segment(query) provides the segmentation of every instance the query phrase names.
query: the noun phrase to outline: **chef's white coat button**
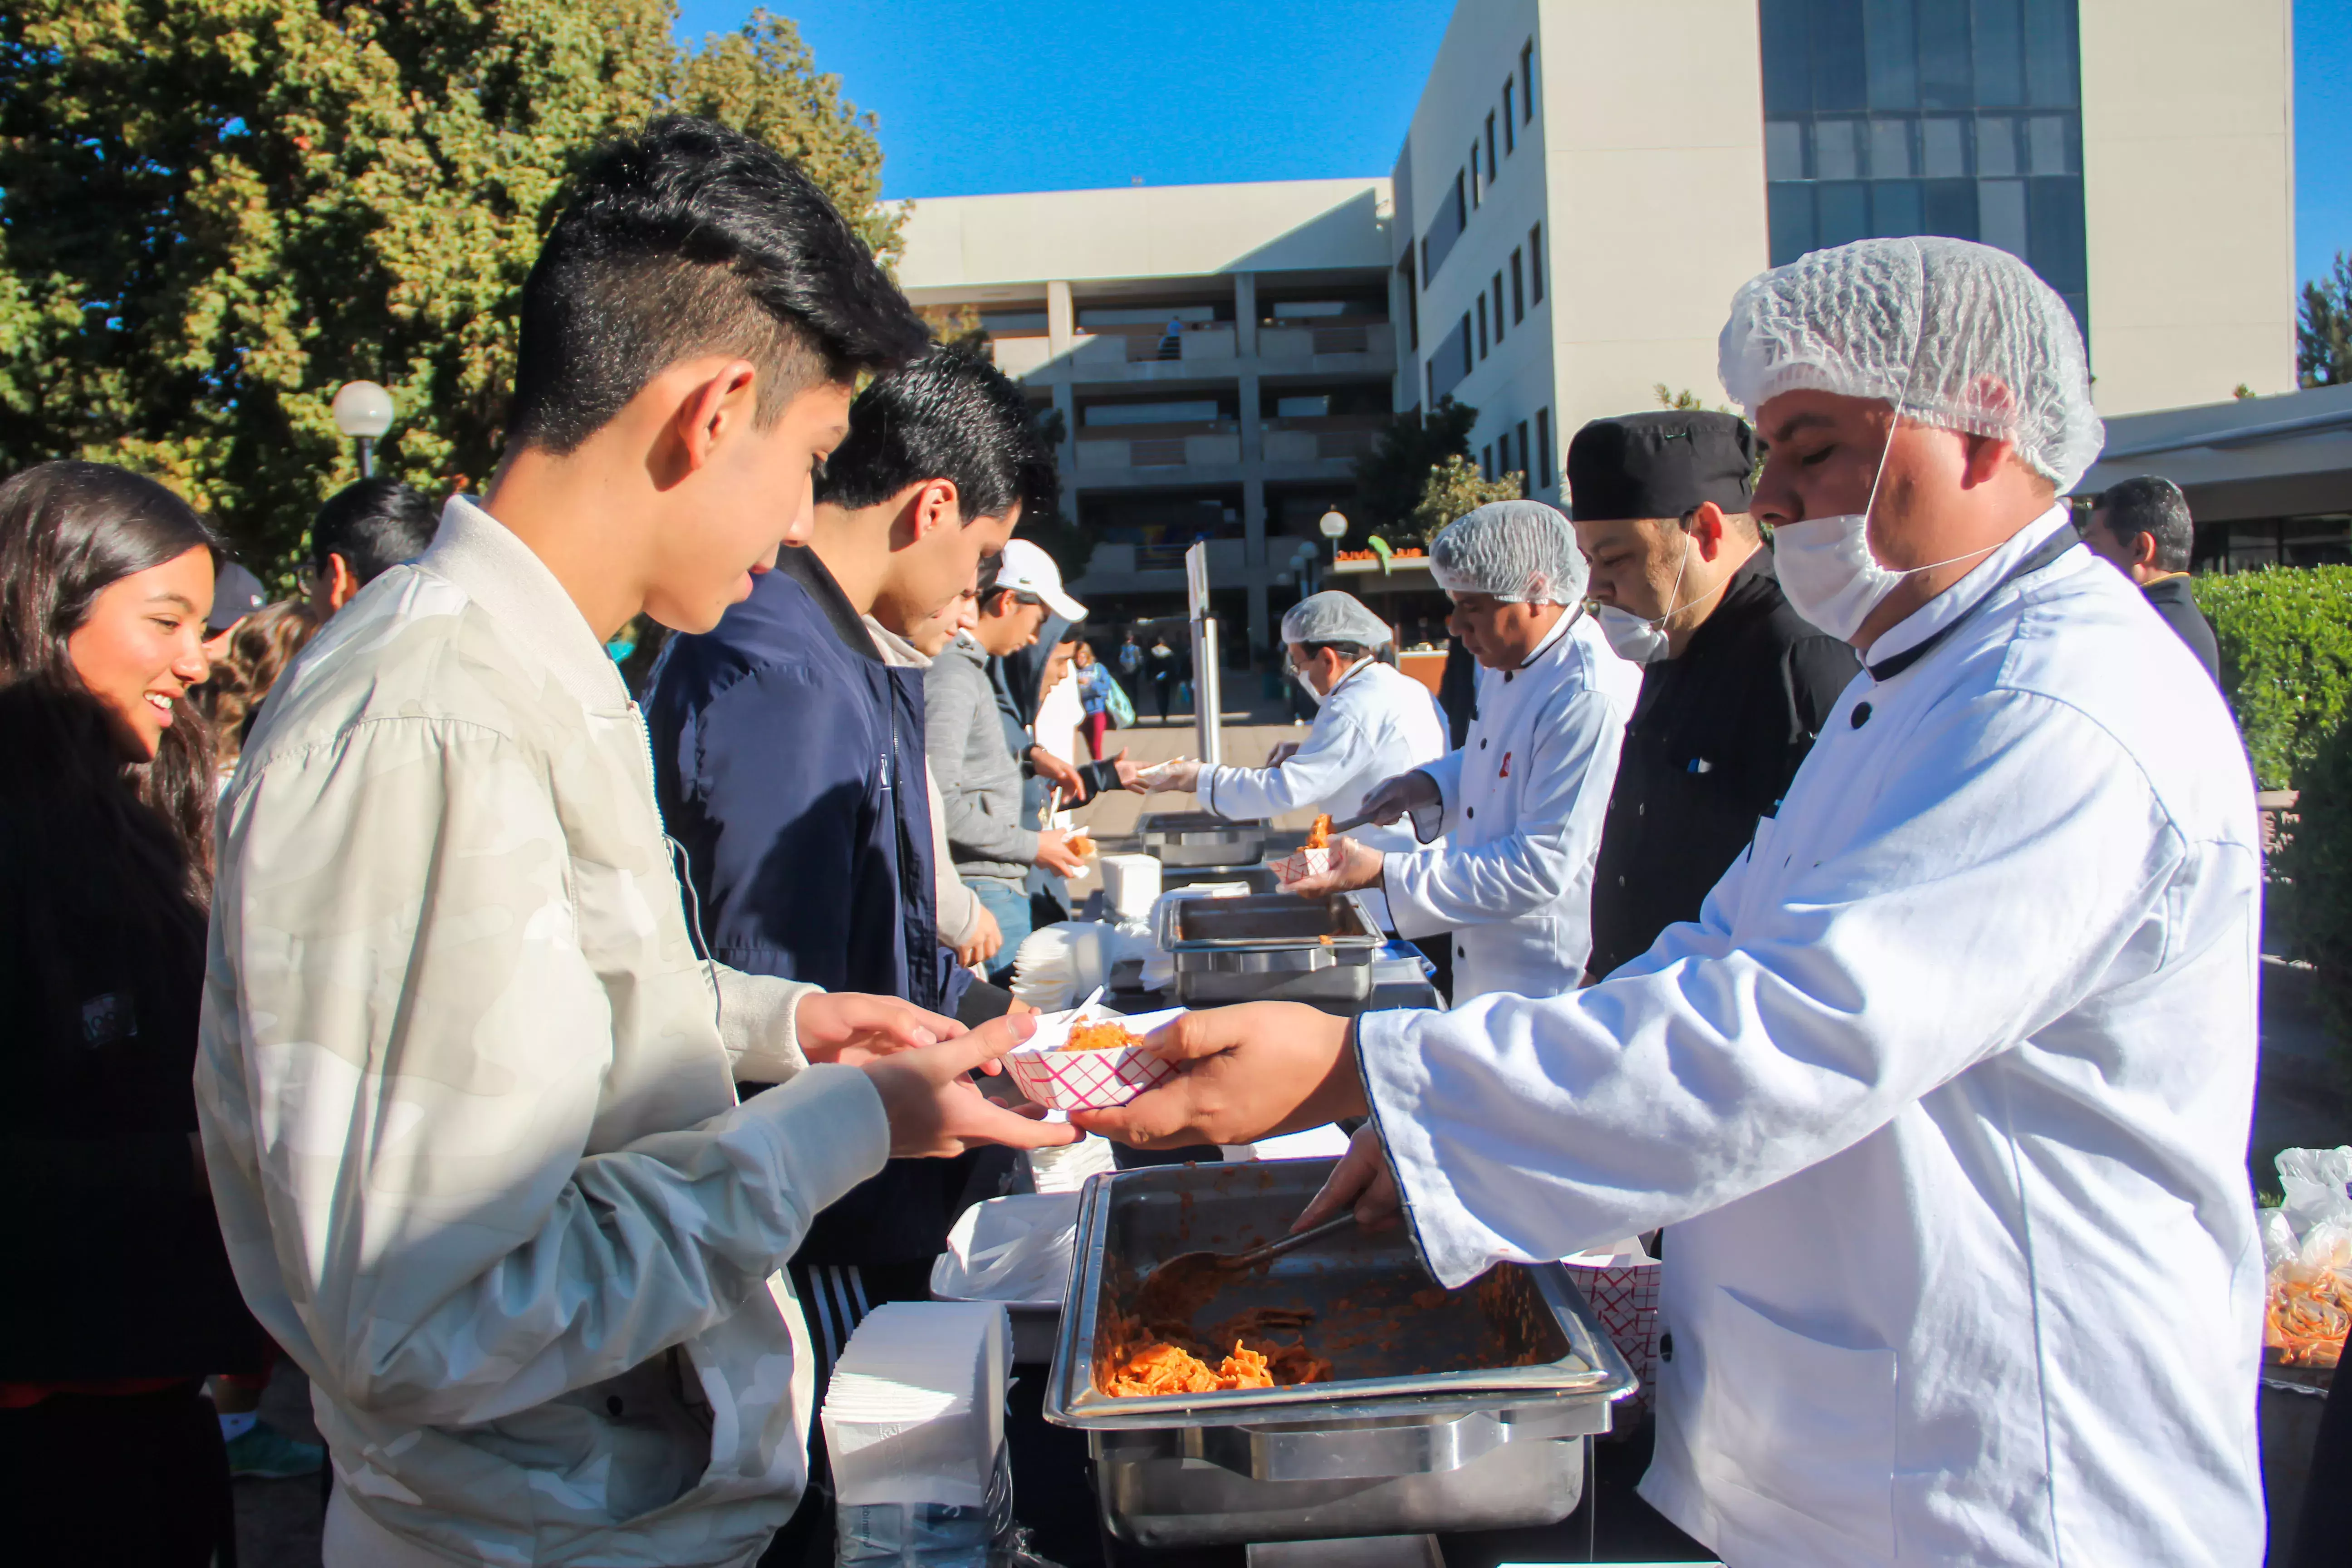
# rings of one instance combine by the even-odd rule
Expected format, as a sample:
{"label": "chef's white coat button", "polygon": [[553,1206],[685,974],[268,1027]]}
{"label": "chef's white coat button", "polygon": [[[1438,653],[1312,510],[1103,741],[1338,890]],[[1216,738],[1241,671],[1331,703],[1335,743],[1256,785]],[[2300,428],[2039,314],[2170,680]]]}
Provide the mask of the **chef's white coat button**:
{"label": "chef's white coat button", "polygon": [[1465,812],[1466,817],[1475,818],[1475,807],[1466,807]]}
{"label": "chef's white coat button", "polygon": [[1870,702],[1865,701],[1856,704],[1851,714],[1851,726],[1855,729],[1861,728],[1871,718],[1872,709]]}

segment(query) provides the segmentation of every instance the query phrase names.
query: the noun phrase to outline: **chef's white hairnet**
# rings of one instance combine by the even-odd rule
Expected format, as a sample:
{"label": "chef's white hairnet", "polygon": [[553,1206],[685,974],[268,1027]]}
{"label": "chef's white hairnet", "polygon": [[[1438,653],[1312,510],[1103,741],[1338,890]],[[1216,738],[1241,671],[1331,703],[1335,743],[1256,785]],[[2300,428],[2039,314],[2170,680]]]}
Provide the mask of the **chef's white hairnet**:
{"label": "chef's white hairnet", "polygon": [[1751,418],[1771,397],[1795,389],[1893,402],[1924,424],[2010,440],[2023,461],[2067,492],[2094,461],[2104,443],[2104,426],[2094,410],[2081,330],[2062,299],[2021,259],[1990,247],[1947,237],[1869,239],[1809,254],[1753,279],[1737,292],[1718,345],[1723,385]]}
{"label": "chef's white hairnet", "polygon": [[1584,598],[1589,573],[1570,520],[1553,507],[1529,500],[1495,501],[1476,508],[1447,526],[1431,542],[1431,573],[1439,588],[1451,592],[1485,594],[1503,602],[1571,605]]}
{"label": "chef's white hairnet", "polygon": [[1374,650],[1392,637],[1389,626],[1351,595],[1339,591],[1325,591],[1307,596],[1285,613],[1280,629],[1285,644],[1346,643]]}

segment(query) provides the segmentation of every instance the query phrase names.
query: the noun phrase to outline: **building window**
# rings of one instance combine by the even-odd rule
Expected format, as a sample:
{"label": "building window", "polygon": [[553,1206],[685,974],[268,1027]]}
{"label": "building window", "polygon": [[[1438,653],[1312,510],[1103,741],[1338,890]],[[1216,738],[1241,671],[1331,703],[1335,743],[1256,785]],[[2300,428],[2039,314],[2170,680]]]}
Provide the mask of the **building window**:
{"label": "building window", "polygon": [[1509,259],[1509,273],[1511,283],[1512,321],[1516,325],[1524,320],[1525,300],[1523,286],[1522,251],[1514,248]]}
{"label": "building window", "polygon": [[1437,347],[1431,356],[1427,367],[1429,405],[1433,408],[1455,388],[1469,370],[1470,318],[1465,314],[1459,323]]}
{"label": "building window", "polygon": [[1438,398],[1436,384],[1437,376],[1437,362],[1433,360],[1424,364],[1424,369],[1427,384],[1427,401],[1426,405],[1433,409]]}
{"label": "building window", "polygon": [[1780,266],[1806,252],[1872,236],[1942,235],[1997,245],[2026,259],[2083,320],[2087,310],[2082,184],[2079,25],[2074,0],[1759,0],[1770,261]]}
{"label": "building window", "polygon": [[1396,271],[1400,279],[1404,300],[1409,350],[1416,353],[1419,350],[1417,288],[1412,250],[1408,248],[1407,254],[1397,263]]}
{"label": "building window", "polygon": [[1481,461],[1483,477],[1490,482],[1495,479],[1496,475],[1494,448],[1491,443],[1482,448]]}
{"label": "building window", "polygon": [[1505,155],[1510,155],[1516,149],[1516,123],[1515,102],[1517,95],[1515,79],[1507,79],[1502,91],[1502,104]]}
{"label": "building window", "polygon": [[1532,488],[1534,475],[1529,461],[1528,427],[1527,422],[1521,421],[1516,426],[1517,440],[1520,468],[1523,473],[1523,491]]}
{"label": "building window", "polygon": [[1541,242],[1540,223],[1537,223],[1528,231],[1528,251],[1530,268],[1530,287],[1532,302],[1539,306],[1544,300],[1544,272]]}
{"label": "building window", "polygon": [[1495,321],[1495,340],[1498,347],[1504,338],[1504,296],[1502,274],[1498,270],[1492,278],[1491,291]]}
{"label": "building window", "polygon": [[1430,273],[1430,248],[1428,240],[1425,236],[1420,242],[1420,287],[1425,289]]}
{"label": "building window", "polygon": [[1522,124],[1531,121],[1535,99],[1532,84],[1533,66],[1533,52],[1531,40],[1523,46],[1520,55],[1520,72]]}
{"label": "building window", "polygon": [[1468,163],[1470,208],[1474,212],[1478,209],[1482,202],[1485,182],[1481,175],[1479,159],[1479,143],[1475,136],[1469,151]]}
{"label": "building window", "polygon": [[1538,409],[1535,417],[1535,426],[1537,443],[1537,463],[1538,488],[1549,489],[1554,484],[1549,409]]}
{"label": "building window", "polygon": [[1465,174],[1458,169],[1452,187],[1439,203],[1437,211],[1423,241],[1421,281],[1424,289],[1428,287],[1466,226]]}
{"label": "building window", "polygon": [[1482,361],[1487,356],[1489,348],[1488,338],[1489,322],[1486,298],[1483,290],[1477,299],[1476,310],[1477,325],[1476,333],[1477,356]]}
{"label": "building window", "polygon": [[1471,333],[1471,319],[1469,313],[1465,311],[1461,321],[1461,355],[1462,375],[1466,376],[1473,367]]}
{"label": "building window", "polygon": [[1492,183],[1496,175],[1496,116],[1491,112],[1485,118],[1485,153],[1488,181]]}

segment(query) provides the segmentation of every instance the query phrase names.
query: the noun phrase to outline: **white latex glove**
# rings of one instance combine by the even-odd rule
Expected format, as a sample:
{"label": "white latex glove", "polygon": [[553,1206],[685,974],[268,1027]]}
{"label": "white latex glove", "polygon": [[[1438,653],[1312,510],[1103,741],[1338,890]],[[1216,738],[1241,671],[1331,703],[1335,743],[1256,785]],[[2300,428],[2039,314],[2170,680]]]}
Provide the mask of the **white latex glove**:
{"label": "white latex glove", "polygon": [[[1442,812],[1442,797],[1435,781],[1425,772],[1414,770],[1386,780],[1367,794],[1359,807],[1360,814],[1382,826],[1393,824],[1410,814],[1414,816],[1416,831],[1420,832],[1423,818],[1430,820],[1433,829]],[[1425,842],[1434,833],[1420,833]]]}
{"label": "white latex glove", "polygon": [[1198,783],[1202,765],[1198,760],[1178,759],[1161,764],[1148,773],[1146,779],[1149,793],[1192,793]]}

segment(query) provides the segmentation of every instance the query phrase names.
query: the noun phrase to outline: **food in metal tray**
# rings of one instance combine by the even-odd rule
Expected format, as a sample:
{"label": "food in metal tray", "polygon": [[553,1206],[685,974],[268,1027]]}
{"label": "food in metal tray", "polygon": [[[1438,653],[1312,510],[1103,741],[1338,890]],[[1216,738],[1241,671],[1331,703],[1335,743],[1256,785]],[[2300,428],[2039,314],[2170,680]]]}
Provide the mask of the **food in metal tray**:
{"label": "food in metal tray", "polygon": [[[1120,1319],[1115,1326],[1116,1342],[1102,1385],[1107,1394],[1125,1397],[1307,1384],[1332,1381],[1333,1363],[1308,1352],[1302,1339],[1285,1342],[1269,1337],[1274,1331],[1303,1329],[1313,1318],[1312,1312],[1259,1308],[1219,1322],[1206,1336],[1206,1345],[1194,1339],[1187,1323],[1160,1323],[1145,1327],[1133,1319]],[[1232,1345],[1213,1369],[1206,1358],[1219,1353],[1212,1346]]]}

